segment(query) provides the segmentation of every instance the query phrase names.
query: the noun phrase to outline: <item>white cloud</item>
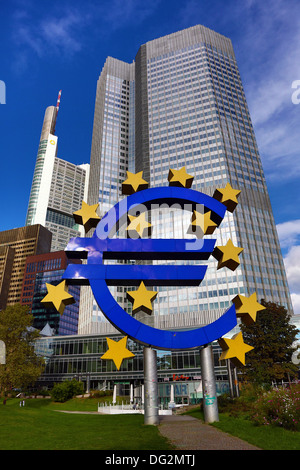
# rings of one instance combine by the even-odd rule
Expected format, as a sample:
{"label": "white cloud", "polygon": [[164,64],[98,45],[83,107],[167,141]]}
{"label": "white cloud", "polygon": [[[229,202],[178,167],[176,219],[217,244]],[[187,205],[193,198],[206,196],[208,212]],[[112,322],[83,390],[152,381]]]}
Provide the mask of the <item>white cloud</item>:
{"label": "white cloud", "polygon": [[300,294],[300,245],[296,246],[293,246],[289,251],[287,255],[285,256],[284,261],[287,276],[290,288],[292,293]]}
{"label": "white cloud", "polygon": [[150,17],[162,0],[153,0],[149,3],[139,0],[101,0],[101,2],[94,1],[75,5],[71,0],[67,0],[62,4],[54,1],[53,7],[50,12],[42,6],[37,8],[30,2],[26,3],[19,0],[19,7],[13,14],[11,27],[12,35],[16,49],[14,60],[14,69],[21,72],[29,66],[34,56],[40,59],[53,55],[57,57],[70,58],[91,44],[95,44],[94,40],[99,43],[104,39],[106,48],[108,38],[118,30],[133,24],[135,27]]}
{"label": "white cloud", "polygon": [[298,294],[292,293],[291,296],[294,312],[295,315],[300,315],[300,294]]}
{"label": "white cloud", "polygon": [[285,256],[284,261],[288,283],[289,284],[294,311],[295,314],[300,314],[300,245],[292,247],[289,251],[287,255]]}
{"label": "white cloud", "polygon": [[280,242],[282,249],[287,248],[291,249],[294,244],[295,246],[299,240],[300,243],[300,219],[289,221],[279,224],[276,226]]}
{"label": "white cloud", "polygon": [[281,246],[286,253],[284,257],[284,263],[288,282],[291,294],[291,298],[295,314],[300,314],[300,219],[285,222],[277,225],[277,230]]}
{"label": "white cloud", "polygon": [[33,15],[28,11],[17,11],[14,16],[13,37],[15,41],[22,53],[29,52],[34,52],[39,58],[47,54],[59,51],[62,54],[72,54],[80,50],[82,46],[79,39],[80,35],[79,32],[86,23],[86,15],[83,15],[75,10],[66,10],[58,17],[48,17],[43,15],[41,19],[35,18],[33,21]]}
{"label": "white cloud", "polygon": [[39,29],[41,40],[44,40],[47,44],[60,50],[62,49],[68,51],[69,54],[81,50],[82,45],[78,38],[77,28],[82,28],[86,23],[86,16],[83,16],[75,11],[71,11],[59,18],[43,20],[40,24]]}
{"label": "white cloud", "polygon": [[269,179],[294,178],[300,174],[300,145],[298,135],[300,107],[292,103],[292,84],[295,80],[300,79],[300,41],[299,2],[278,0],[271,2],[252,2],[259,10],[258,21],[248,22],[245,37],[245,52],[251,51],[245,73],[245,85],[248,104],[265,170]]}

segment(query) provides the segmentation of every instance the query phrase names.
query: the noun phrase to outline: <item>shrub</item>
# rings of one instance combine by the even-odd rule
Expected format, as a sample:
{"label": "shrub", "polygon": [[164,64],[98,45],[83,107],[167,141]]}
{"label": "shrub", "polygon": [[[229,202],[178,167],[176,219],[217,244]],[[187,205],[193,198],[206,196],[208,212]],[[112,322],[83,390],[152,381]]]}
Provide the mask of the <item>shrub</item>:
{"label": "shrub", "polygon": [[74,379],[70,381],[66,381],[58,384],[55,384],[51,391],[51,399],[57,402],[64,402],[72,398],[76,395],[84,394],[83,393],[84,388],[82,382],[79,382]]}
{"label": "shrub", "polygon": [[262,387],[255,387],[250,384],[240,384],[240,397],[231,398],[229,394],[224,394],[218,397],[218,405],[221,412],[227,413],[231,416],[236,417],[242,415],[246,418],[251,417],[253,410],[253,403],[256,401],[262,390]]}
{"label": "shrub", "polygon": [[109,390],[103,391],[95,390],[90,392],[90,398],[98,398],[111,396],[113,393],[113,391]]}
{"label": "shrub", "polygon": [[94,390],[96,391],[91,391],[90,396],[90,398],[100,398],[106,396],[106,392],[104,391]]}
{"label": "shrub", "polygon": [[297,385],[293,385],[289,388],[275,389],[263,394],[257,401],[254,406],[254,413],[252,418],[255,423],[259,425],[273,425],[282,427],[291,430],[300,430],[300,384]]}

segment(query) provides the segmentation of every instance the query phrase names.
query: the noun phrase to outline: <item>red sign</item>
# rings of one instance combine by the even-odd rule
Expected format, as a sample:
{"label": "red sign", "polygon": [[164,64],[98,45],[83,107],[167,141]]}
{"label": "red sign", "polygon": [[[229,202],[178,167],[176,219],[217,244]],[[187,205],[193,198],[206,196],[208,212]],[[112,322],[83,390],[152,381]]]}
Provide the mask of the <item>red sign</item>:
{"label": "red sign", "polygon": [[190,378],[186,376],[182,375],[180,376],[176,376],[176,374],[173,374],[173,381],[185,380],[189,380]]}

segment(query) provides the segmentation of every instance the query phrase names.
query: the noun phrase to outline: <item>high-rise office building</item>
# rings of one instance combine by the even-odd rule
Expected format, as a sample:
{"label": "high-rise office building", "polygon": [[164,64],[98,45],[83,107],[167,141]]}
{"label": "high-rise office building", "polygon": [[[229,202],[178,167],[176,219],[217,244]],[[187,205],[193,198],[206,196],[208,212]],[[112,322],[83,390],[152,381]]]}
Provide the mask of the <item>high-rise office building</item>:
{"label": "high-rise office building", "polygon": [[41,301],[47,294],[47,290],[46,283],[53,285],[57,285],[61,282],[63,274],[67,266],[68,262],[66,255],[64,251],[60,251],[28,256],[26,260],[20,303],[28,306],[29,312],[34,316],[33,327],[42,330],[47,326],[51,329],[52,334],[59,335],[68,335],[77,334],[80,293],[80,286],[68,286],[68,292],[74,297],[75,303],[70,305],[66,306],[62,315],[54,308],[45,307]]}
{"label": "high-rise office building", "polygon": [[[102,215],[119,200],[121,192],[121,184],[126,178],[126,172],[129,166],[134,171],[134,83],[135,63],[128,64],[119,60],[108,57],[105,63],[97,84],[95,111],[90,166],[91,167],[88,190],[88,204],[99,203],[99,210]],[[81,287],[81,295],[78,332],[84,334],[103,332],[105,328],[110,329],[110,325],[105,321],[94,300],[89,287]],[[116,294],[119,301],[127,305],[122,287],[111,288]]]}
{"label": "high-rise office building", "polygon": [[89,164],[78,165],[68,162],[57,157],[57,142],[58,138],[55,134],[55,127],[59,108],[60,94],[57,106],[51,106],[46,109],[44,119],[32,184],[26,220],[26,225],[41,224],[49,229],[53,233],[51,251],[57,251],[65,249],[69,239],[72,237],[83,235],[81,228],[74,222],[73,213],[81,207],[82,200],[86,200],[87,194],[87,188],[89,173]]}
{"label": "high-rise office building", "polygon": [[[244,248],[239,267],[233,272],[227,269],[216,270],[216,259],[209,259],[206,277],[198,288],[171,288],[158,287],[159,294],[154,304],[154,321],[156,327],[181,328],[210,323],[216,319],[231,305],[231,300],[238,294],[249,295],[256,291],[258,297],[277,302],[287,307],[292,315],[292,308],[288,286],[273,215],[260,157],[243,87],[231,40],[205,27],[198,25],[146,43],[140,47],[133,63],[129,64],[109,57],[102,70],[98,83],[95,107],[88,200],[90,204],[100,203],[101,213],[105,212],[122,197],[121,184],[126,178],[126,170],[137,172],[143,171],[143,177],[151,187],[167,185],[169,168],[178,169],[185,166],[188,173],[194,176],[193,189],[212,195],[216,188],[225,187],[228,181],[233,188],[241,189],[239,204],[233,214],[227,212],[222,224],[212,237],[217,239],[217,245],[225,245],[230,237],[234,244]],[[194,236],[187,234],[192,214],[181,211],[161,209],[151,214],[152,238],[189,238]],[[81,333],[101,333],[105,328],[95,305],[84,312]],[[125,303],[123,289],[118,287],[117,298],[130,311],[130,305]]]}
{"label": "high-rise office building", "polygon": [[65,248],[70,238],[76,236],[83,236],[82,228],[75,223],[73,213],[81,208],[82,200],[86,200],[86,191],[87,187],[86,183],[89,173],[89,164],[77,165],[55,157],[49,195],[46,215],[45,226],[53,233],[51,251],[58,251]]}
{"label": "high-rise office building", "polygon": [[[119,60],[108,57],[105,63],[97,84],[97,89],[90,165],[93,170],[90,175],[88,194],[88,200],[90,204],[95,201],[100,203],[100,212],[104,213],[119,200],[121,184],[126,178],[126,173],[131,157],[131,166],[134,171],[134,97],[132,84],[134,84],[135,63],[128,64]],[[129,148],[132,150],[129,157]]]}
{"label": "high-rise office building", "polygon": [[52,234],[49,230],[40,225],[32,225],[34,226],[17,228],[0,232],[0,309],[4,309],[8,305],[12,305],[20,302],[22,290],[23,279],[26,261],[27,257],[31,255],[46,253],[50,251]]}

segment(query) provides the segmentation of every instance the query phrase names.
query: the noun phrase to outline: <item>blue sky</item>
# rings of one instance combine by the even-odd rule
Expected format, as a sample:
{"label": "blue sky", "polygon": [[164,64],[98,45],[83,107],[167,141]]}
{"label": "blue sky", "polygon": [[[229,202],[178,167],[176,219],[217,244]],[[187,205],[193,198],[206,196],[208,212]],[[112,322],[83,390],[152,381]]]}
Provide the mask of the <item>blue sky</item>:
{"label": "blue sky", "polygon": [[300,1],[296,0],[155,0],[148,2],[142,0],[13,0],[0,2],[0,79],[6,84],[6,104],[0,104],[1,210],[0,231],[24,225],[44,112],[47,106],[56,104],[58,91],[62,89],[61,105],[56,128],[59,157],[77,164],[89,162],[90,155],[96,83],[107,55],[129,62],[133,60],[140,45],[148,41],[200,23],[232,39],[259,147],[284,257],[295,313],[300,313],[300,187],[300,104],[293,103],[292,95],[298,91],[292,88],[293,81],[300,80]]}

